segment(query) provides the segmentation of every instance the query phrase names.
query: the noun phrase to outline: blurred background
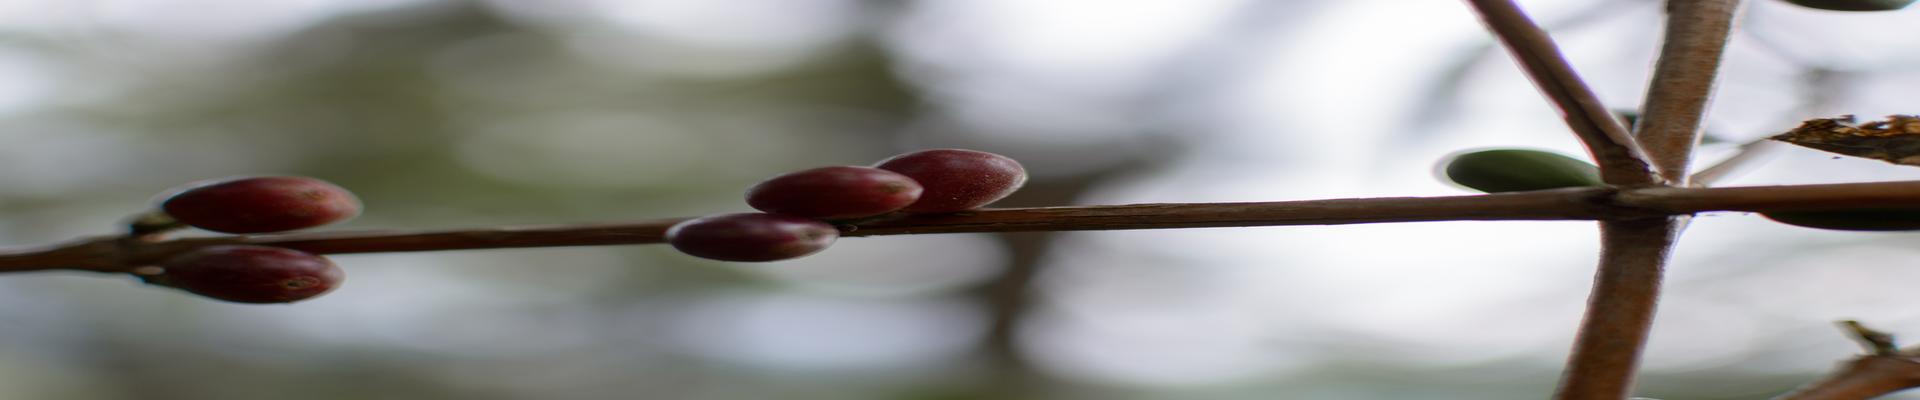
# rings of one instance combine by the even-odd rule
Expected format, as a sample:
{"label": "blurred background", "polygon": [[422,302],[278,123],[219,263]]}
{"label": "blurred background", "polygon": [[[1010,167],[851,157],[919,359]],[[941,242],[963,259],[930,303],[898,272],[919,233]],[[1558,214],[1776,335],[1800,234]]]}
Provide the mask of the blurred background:
{"label": "blurred background", "polygon": [[[1003,206],[1276,200],[1469,193],[1435,179],[1433,163],[1460,149],[1519,146],[1583,154],[1567,129],[1460,2],[1384,0],[923,0],[282,0],[0,0],[0,245],[23,246],[109,233],[166,188],[192,180],[246,174],[302,174],[332,180],[359,193],[368,207],[362,218],[330,229],[408,229],[633,220],[742,211],[744,187],[781,172],[823,165],[862,165],[905,150],[954,146],[1000,152],[1025,162],[1034,180]],[[709,263],[653,245],[335,256],[350,276],[341,290],[303,304],[268,306],[220,303],[110,275],[52,272],[0,276],[0,399],[1267,399],[1538,399],[1550,393],[1587,294],[1598,236],[1591,222],[1450,222],[1348,226],[852,238],[810,258],[767,264]],[[1761,399],[1809,380],[1858,350],[1832,323],[1852,317],[1888,331],[1920,335],[1916,234],[1816,232],[1731,212],[1697,217],[1679,246],[1640,384],[1642,395],[1670,399]],[[1920,11],[1839,14],[1751,0],[1732,43],[1701,164],[1812,117],[1920,112]],[[1605,101],[1625,109],[1639,104],[1658,41],[1661,5],[1649,0],[1524,0]],[[1726,182],[1735,185],[1920,179],[1920,170],[1784,147],[1764,165]]]}

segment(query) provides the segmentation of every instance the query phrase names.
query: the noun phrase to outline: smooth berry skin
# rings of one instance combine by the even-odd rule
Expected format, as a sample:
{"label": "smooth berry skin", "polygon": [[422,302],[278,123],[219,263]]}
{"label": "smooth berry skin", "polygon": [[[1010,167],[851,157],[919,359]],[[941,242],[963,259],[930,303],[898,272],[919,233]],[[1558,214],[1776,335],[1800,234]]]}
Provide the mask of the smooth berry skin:
{"label": "smooth berry skin", "polygon": [[666,233],[666,240],[674,248],[688,255],[715,260],[742,262],[764,262],[796,258],[816,253],[830,246],[839,237],[839,231],[832,226],[816,220],[798,216],[755,213],[741,213],[710,216],[684,221],[669,228]]}
{"label": "smooth berry skin", "polygon": [[288,176],[271,176],[233,179],[186,187],[162,202],[161,209],[180,222],[205,230],[227,233],[259,233],[295,230],[323,225],[351,218],[359,214],[361,207],[359,200],[349,191],[327,182],[312,178]]}
{"label": "smooth berry skin", "polygon": [[339,286],[344,279],[344,271],[322,256],[285,248],[247,245],[222,245],[197,249],[174,257],[161,264],[162,273],[147,278],[149,282],[180,289],[203,296],[232,302],[262,304],[295,302],[319,296]]}
{"label": "smooth berry skin", "polygon": [[923,194],[923,187],[913,179],[895,172],[869,167],[845,166],[831,166],[804,170],[781,175],[759,183],[747,191],[747,203],[754,208],[765,212],[821,219],[842,219],[875,216],[895,211],[914,203]]}
{"label": "smooth berry skin", "polygon": [[1028,179],[1023,167],[1013,159],[993,153],[960,149],[934,149],[903,154],[881,161],[876,167],[905,175],[920,183],[925,188],[919,200],[902,210],[915,213],[945,213],[976,209],[1004,198],[1019,189]]}

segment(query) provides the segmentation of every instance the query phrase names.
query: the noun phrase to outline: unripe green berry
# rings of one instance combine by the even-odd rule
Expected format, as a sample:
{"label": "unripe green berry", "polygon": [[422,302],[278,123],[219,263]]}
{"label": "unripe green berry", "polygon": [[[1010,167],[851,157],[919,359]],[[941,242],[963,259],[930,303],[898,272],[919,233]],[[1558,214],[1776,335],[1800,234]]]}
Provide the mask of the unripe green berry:
{"label": "unripe green berry", "polygon": [[1513,192],[1602,185],[1597,168],[1584,161],[1549,152],[1519,149],[1495,149],[1470,152],[1455,155],[1446,163],[1445,172],[1447,178],[1458,185],[1488,193]]}
{"label": "unripe green berry", "polygon": [[1785,0],[1789,3],[1809,8],[1836,11],[1885,11],[1898,10],[1913,4],[1916,0]]}
{"label": "unripe green berry", "polygon": [[1760,213],[1765,218],[1785,224],[1818,229],[1856,231],[1901,231],[1920,230],[1920,209],[1860,209],[1856,210],[1811,211],[1781,211]]}

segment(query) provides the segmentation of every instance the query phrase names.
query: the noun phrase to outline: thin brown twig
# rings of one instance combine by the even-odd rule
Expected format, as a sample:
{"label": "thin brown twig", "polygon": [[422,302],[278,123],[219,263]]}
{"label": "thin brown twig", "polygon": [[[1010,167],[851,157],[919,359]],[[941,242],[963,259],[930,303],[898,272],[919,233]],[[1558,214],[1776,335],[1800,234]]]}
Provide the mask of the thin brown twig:
{"label": "thin brown twig", "polygon": [[1717,75],[1731,31],[1733,16],[1739,4],[1739,0],[1688,0],[1668,2],[1666,33],[1636,129],[1637,139],[1656,168],[1671,185],[1686,185],[1688,162],[1700,139],[1703,117],[1711,99]]}
{"label": "thin brown twig", "polygon": [[[1842,89],[1856,73],[1836,70],[1813,68],[1803,73],[1797,87],[1799,104],[1795,107],[1797,111],[1784,122],[1791,122],[1813,116],[1841,114],[1833,109],[1838,102]],[[1708,167],[1693,175],[1689,182],[1694,186],[1710,186],[1738,172],[1751,168],[1785,145],[1765,137],[1741,145],[1734,155]]]}
{"label": "thin brown twig", "polygon": [[1859,400],[1868,399],[1898,391],[1920,387],[1920,348],[1896,350],[1892,335],[1865,327],[1855,321],[1843,321],[1842,325],[1853,339],[1862,343],[1870,353],[1855,358],[1843,364],[1840,368],[1821,379],[1774,398],[1776,400]]}
{"label": "thin brown twig", "polygon": [[1580,138],[1600,167],[1603,180],[1611,184],[1627,186],[1649,185],[1657,182],[1657,177],[1647,159],[1628,131],[1578,76],[1546,32],[1529,19],[1512,0],[1468,0],[1485,24],[1506,47],[1530,78],[1549,100],[1559,109],[1570,128]]}
{"label": "thin brown twig", "polygon": [[1897,355],[1899,350],[1892,334],[1869,328],[1855,320],[1846,320],[1839,323],[1846,332],[1866,349],[1870,355]]}
{"label": "thin brown twig", "polygon": [[1737,149],[1734,155],[1713,164],[1691,175],[1688,181],[1690,186],[1702,187],[1714,185],[1732,176],[1736,173],[1753,167],[1786,145],[1772,140],[1764,138],[1743,144]]}
{"label": "thin brown twig", "polygon": [[1906,356],[1867,355],[1858,357],[1843,364],[1842,368],[1822,379],[1775,398],[1775,400],[1861,400],[1873,398],[1890,393],[1920,386],[1920,357]]}
{"label": "thin brown twig", "polygon": [[[1920,181],[1710,188],[1655,187],[1628,189],[1597,187],[1467,196],[1366,198],[1236,203],[1179,203],[995,209],[949,214],[899,216],[845,226],[845,236],[996,232],[1071,231],[1354,224],[1399,222],[1487,220],[1623,220],[1716,211],[1770,211],[1867,209],[1909,206],[1920,199]],[[667,228],[684,217],[627,223],[538,226],[416,231],[328,232],[184,238],[150,241],[116,236],[81,240],[63,245],[0,251],[0,272],[66,269],[121,272],[199,247],[230,244],[271,245],[321,254],[434,251],[448,250],[642,244],[662,242]]]}

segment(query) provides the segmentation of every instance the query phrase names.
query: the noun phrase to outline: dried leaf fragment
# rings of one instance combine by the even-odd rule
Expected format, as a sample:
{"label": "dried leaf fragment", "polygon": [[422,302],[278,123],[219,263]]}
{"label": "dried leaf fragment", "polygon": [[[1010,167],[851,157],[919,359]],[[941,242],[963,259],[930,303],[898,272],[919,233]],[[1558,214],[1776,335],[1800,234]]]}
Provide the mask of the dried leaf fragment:
{"label": "dried leaf fragment", "polygon": [[1885,120],[1856,125],[1854,115],[1844,115],[1837,118],[1824,118],[1805,121],[1802,125],[1770,139],[1838,154],[1880,160],[1903,165],[1920,166],[1920,116],[1910,115],[1892,115]]}

